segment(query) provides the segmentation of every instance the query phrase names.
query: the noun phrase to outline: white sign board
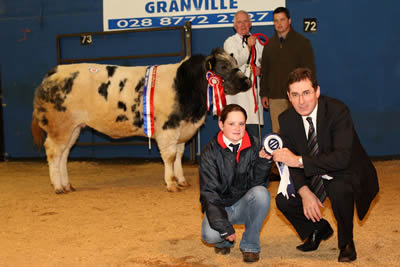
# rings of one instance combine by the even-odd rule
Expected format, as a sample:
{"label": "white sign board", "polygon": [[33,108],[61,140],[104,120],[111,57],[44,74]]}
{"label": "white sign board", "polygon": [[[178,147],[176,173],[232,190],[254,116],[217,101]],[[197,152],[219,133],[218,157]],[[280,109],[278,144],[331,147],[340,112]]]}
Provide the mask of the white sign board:
{"label": "white sign board", "polygon": [[273,24],[272,12],[276,7],[285,6],[285,0],[152,0],[103,0],[103,15],[104,31],[147,28],[169,26],[180,26],[184,25],[185,21],[191,21],[193,28],[203,28],[232,27],[234,14],[240,10],[244,10],[248,12],[251,17],[254,26]]}

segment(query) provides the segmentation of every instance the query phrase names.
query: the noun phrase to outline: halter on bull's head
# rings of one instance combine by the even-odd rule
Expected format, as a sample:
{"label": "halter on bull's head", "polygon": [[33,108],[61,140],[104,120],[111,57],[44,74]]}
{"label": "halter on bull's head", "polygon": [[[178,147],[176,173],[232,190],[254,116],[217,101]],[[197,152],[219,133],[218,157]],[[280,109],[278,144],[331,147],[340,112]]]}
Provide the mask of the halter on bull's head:
{"label": "halter on bull's head", "polygon": [[222,79],[223,83],[223,87],[226,94],[231,95],[246,91],[251,87],[251,82],[249,78],[245,76],[243,72],[239,70],[236,60],[222,48],[215,48],[212,52],[206,59],[206,69],[211,71],[215,74],[219,75]]}

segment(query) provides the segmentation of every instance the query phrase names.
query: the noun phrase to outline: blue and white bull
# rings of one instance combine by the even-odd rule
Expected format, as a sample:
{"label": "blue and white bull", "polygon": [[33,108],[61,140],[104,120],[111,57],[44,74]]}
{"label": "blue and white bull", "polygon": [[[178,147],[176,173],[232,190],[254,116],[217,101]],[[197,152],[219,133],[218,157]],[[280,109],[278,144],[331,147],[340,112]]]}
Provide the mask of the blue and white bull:
{"label": "blue and white bull", "polygon": [[[134,136],[144,136],[143,97],[146,67],[126,67],[111,65],[89,64],[58,65],[48,72],[35,93],[32,126],[32,133],[35,144],[41,146],[44,138],[44,131],[48,134],[44,143],[49,167],[50,179],[56,193],[65,193],[74,190],[69,181],[67,169],[67,161],[70,150],[76,141],[83,127],[88,126],[113,138],[120,138]],[[184,145],[196,132],[200,126],[204,123],[207,111],[207,87],[206,72],[210,70],[221,77],[223,81],[223,87],[226,94],[233,94],[250,89],[251,81],[239,70],[235,59],[221,48],[217,48],[208,56],[197,55],[188,58],[177,64],[160,65],[157,69],[154,91],[154,133],[152,137],[156,140],[164,165],[164,178],[168,191],[176,191],[183,187],[188,186],[184,176],[181,162],[184,151]]]}

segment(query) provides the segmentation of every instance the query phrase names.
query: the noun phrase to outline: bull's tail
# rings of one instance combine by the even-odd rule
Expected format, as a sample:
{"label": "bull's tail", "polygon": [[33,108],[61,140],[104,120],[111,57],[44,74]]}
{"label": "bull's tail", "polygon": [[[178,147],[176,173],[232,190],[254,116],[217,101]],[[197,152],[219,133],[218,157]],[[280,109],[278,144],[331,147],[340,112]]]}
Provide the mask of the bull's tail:
{"label": "bull's tail", "polygon": [[44,130],[41,128],[40,128],[38,119],[34,116],[33,117],[31,127],[32,137],[33,135],[33,141],[36,147],[38,147],[38,148],[40,151],[43,145],[44,136]]}

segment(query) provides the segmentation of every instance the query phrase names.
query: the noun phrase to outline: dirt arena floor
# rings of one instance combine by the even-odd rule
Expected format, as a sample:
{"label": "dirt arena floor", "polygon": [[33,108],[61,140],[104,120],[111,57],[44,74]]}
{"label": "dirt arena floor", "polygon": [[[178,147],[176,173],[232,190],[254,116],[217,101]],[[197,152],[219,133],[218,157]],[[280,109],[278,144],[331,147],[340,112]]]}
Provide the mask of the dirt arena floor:
{"label": "dirt arena floor", "polygon": [[[125,160],[73,161],[69,163],[70,182],[78,191],[57,196],[50,185],[47,163],[43,161],[18,161],[0,162],[0,266],[165,266],[169,267],[188,266],[250,266],[242,262],[242,257],[237,243],[229,256],[216,255],[213,249],[202,242],[200,236],[202,216],[199,200],[199,189],[197,164],[184,164],[185,175],[192,186],[181,192],[175,193],[167,193],[163,180],[163,164],[158,161],[142,161],[138,162]],[[362,222],[355,218],[355,242],[358,255],[358,260],[346,266],[400,266],[400,159],[390,161],[374,161],[379,175],[381,190],[368,215]],[[274,199],[277,190],[278,182],[272,182],[269,189],[273,198],[270,211],[262,230],[260,261],[251,266],[327,266],[344,265],[337,262],[338,253],[336,230],[334,236],[322,243],[316,252],[303,253],[294,249],[301,242],[293,229],[276,208]],[[335,228],[335,221],[331,209],[327,207],[323,214]],[[244,229],[238,225],[237,232],[240,239]],[[326,206],[330,205],[328,200]]]}

